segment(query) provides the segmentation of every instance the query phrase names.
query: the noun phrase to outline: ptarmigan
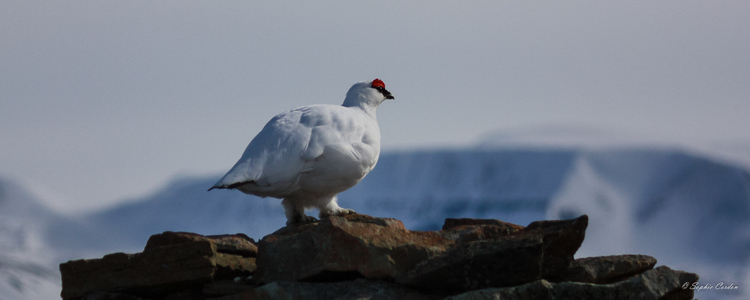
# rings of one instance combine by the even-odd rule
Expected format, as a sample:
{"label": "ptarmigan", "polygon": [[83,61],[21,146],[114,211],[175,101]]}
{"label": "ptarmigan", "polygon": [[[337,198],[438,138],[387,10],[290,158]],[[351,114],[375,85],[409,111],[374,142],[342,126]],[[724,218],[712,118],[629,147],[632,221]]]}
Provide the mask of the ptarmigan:
{"label": "ptarmigan", "polygon": [[268,122],[261,131],[250,143],[237,163],[210,189],[237,189],[247,194],[283,199],[281,203],[284,208],[288,224],[314,221],[315,218],[305,215],[304,208],[319,208],[319,217],[355,213],[351,210],[338,207],[336,195],[354,186],[374,168],[378,160],[380,149],[380,133],[376,117],[376,110],[383,101],[394,98],[379,78],[369,82],[358,82],[349,89],[342,105],[313,105],[296,108],[277,115]]}

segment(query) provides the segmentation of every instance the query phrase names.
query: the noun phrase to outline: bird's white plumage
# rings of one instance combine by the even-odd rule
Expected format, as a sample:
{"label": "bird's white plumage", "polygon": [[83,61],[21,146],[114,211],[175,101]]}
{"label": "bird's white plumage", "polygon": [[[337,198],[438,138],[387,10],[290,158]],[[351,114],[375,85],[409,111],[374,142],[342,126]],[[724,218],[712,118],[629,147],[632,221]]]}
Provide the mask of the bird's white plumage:
{"label": "bird's white plumage", "polygon": [[393,98],[385,88],[377,88],[373,82],[361,82],[354,85],[348,92],[343,105],[313,105],[296,108],[278,115],[271,119],[250,143],[239,160],[229,172],[211,188],[235,188],[245,193],[265,197],[283,198],[283,203],[289,223],[312,220],[304,214],[304,208],[315,207],[320,209],[320,217],[354,212],[337,206],[336,195],[354,186],[376,166],[380,150],[380,135],[375,110],[382,101]]}

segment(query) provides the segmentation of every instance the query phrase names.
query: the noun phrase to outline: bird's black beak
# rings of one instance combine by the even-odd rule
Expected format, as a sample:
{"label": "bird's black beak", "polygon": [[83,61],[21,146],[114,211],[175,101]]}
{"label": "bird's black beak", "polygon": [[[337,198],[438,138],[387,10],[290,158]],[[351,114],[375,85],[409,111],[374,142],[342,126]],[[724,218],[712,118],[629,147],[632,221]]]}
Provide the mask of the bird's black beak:
{"label": "bird's black beak", "polygon": [[386,99],[390,99],[393,100],[394,98],[392,94],[390,92],[383,88],[384,89],[380,89],[380,92],[384,95]]}

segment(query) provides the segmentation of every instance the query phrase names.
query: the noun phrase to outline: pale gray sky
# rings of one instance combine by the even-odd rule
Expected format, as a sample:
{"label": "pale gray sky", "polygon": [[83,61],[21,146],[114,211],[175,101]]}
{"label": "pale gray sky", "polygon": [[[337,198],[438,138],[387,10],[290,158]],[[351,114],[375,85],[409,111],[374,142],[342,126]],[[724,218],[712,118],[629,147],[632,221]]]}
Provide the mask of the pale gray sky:
{"label": "pale gray sky", "polygon": [[53,207],[69,211],[88,211],[145,194],[179,174],[217,174],[231,167],[251,139],[274,114],[298,106],[317,103],[340,104],[347,89],[355,82],[381,78],[396,98],[379,109],[383,149],[470,145],[487,132],[553,124],[614,128],[635,134],[667,136],[671,138],[750,142],[750,1],[462,1],[314,1],[49,1],[5,0],[0,3],[0,175],[20,180],[50,194]]}

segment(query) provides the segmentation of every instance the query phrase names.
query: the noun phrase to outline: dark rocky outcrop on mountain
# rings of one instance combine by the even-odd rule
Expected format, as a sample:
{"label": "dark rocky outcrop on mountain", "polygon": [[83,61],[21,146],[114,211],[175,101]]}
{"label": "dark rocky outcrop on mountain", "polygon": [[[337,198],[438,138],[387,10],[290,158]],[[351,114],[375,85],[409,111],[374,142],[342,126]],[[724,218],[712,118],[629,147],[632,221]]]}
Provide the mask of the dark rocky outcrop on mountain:
{"label": "dark rocky outcrop on mountain", "polygon": [[243,234],[215,236],[168,232],[151,236],[143,252],[134,254],[114,253],[99,259],[69,261],[60,265],[63,283],[62,298],[69,299],[313,299],[648,299],[693,299],[693,290],[681,288],[699,280],[697,275],[662,266],[654,268],[657,259],[643,255],[621,255],[573,259],[584,238],[589,219],[586,215],[570,220],[534,222],[525,227],[496,220],[468,219],[447,219],[441,231],[409,231],[398,220],[353,214],[345,216],[324,218],[318,222],[287,226],[265,237],[257,243]]}

